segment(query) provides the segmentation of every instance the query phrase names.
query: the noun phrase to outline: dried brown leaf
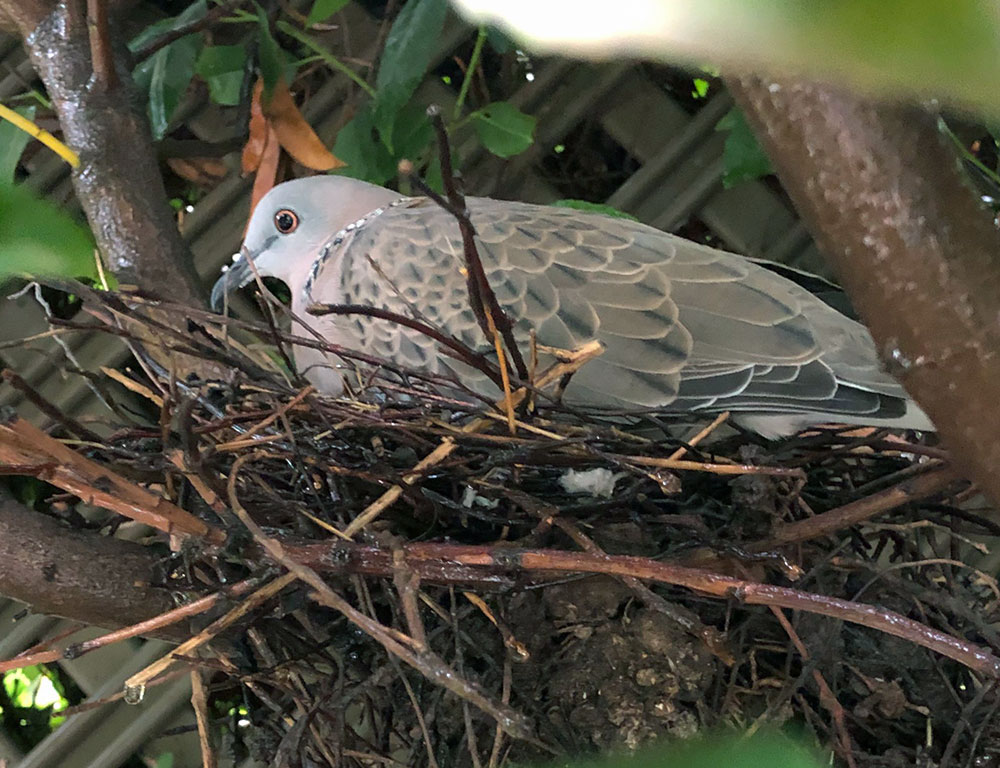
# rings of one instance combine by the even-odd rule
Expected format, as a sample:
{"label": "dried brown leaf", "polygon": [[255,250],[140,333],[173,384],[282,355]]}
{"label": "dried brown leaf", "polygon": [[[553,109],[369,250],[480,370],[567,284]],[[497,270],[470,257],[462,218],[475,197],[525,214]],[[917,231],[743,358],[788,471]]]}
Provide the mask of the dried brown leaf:
{"label": "dried brown leaf", "polygon": [[253,89],[249,127],[249,138],[243,149],[241,160],[242,174],[247,175],[258,169],[267,144],[268,132],[268,121],[263,112],[262,103],[263,82],[259,78]]}
{"label": "dried brown leaf", "polygon": [[263,103],[263,112],[273,127],[283,148],[301,165],[316,171],[327,171],[346,166],[344,162],[334,156],[326,147],[302,114],[283,80],[278,81],[269,102]]}
{"label": "dried brown leaf", "polygon": [[258,166],[251,197],[251,212],[255,209],[260,200],[276,183],[281,146],[277,136],[272,127],[268,124],[264,148]]}

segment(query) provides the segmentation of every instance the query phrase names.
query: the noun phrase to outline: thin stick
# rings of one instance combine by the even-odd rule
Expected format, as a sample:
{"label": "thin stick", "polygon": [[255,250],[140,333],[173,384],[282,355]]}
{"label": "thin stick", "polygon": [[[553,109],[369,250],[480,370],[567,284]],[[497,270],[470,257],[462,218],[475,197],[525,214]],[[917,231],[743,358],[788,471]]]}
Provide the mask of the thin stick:
{"label": "thin stick", "polygon": [[315,393],[317,389],[313,386],[309,385],[305,387],[292,398],[277,409],[264,419],[250,428],[250,429],[240,435],[242,439],[251,438],[259,432],[268,427],[282,416],[298,405],[307,397]]}
{"label": "thin stick", "polygon": [[164,672],[173,665],[179,656],[190,656],[199,648],[260,605],[276,595],[295,580],[295,575],[285,574],[276,578],[250,595],[245,600],[197,634],[142,670],[128,678],[124,685],[127,697],[131,694],[140,698],[146,686],[151,680]]}
{"label": "thin stick", "polygon": [[730,415],[730,411],[724,411],[717,416],[712,422],[687,441],[687,445],[679,448],[668,457],[671,460],[679,460],[687,453],[688,449],[697,445],[726,421]]}
{"label": "thin stick", "polygon": [[[41,128],[12,109],[0,104],[0,117],[6,120],[33,137],[58,155],[73,168],[79,167],[80,163],[79,155],[64,143],[47,131]],[[16,340],[19,345],[22,340]],[[32,338],[38,338],[40,335]]]}
{"label": "thin stick", "polygon": [[501,361],[500,370],[502,381],[503,401],[506,413],[508,428],[511,435],[516,435],[516,417],[513,403],[511,397],[511,384],[500,335],[491,314],[487,313],[486,317],[498,359]]}
{"label": "thin stick", "polygon": [[91,55],[91,63],[95,82],[102,90],[107,91],[117,88],[119,82],[115,65],[110,33],[107,4],[109,0],[87,0],[87,22]]}
{"label": "thin stick", "polygon": [[427,324],[401,314],[367,305],[313,304],[306,308],[307,313],[314,316],[335,315],[360,315],[386,320],[413,329],[443,345],[454,353],[456,357],[488,376],[495,385],[502,386],[501,374],[493,369],[485,357],[477,353],[458,340],[443,333]]}
{"label": "thin stick", "polygon": [[[849,768],[856,768],[851,739],[846,724],[845,714],[843,708],[818,669],[813,669],[812,675],[819,689],[821,703],[830,713],[833,719],[842,756],[847,763]],[[809,661],[810,655],[807,649],[781,609],[771,605],[771,610],[783,628],[805,663]]]}
{"label": "thin stick", "polygon": [[241,505],[236,493],[236,482],[241,465],[256,458],[256,454],[247,454],[238,458],[231,469],[228,484],[230,507],[271,557],[289,570],[287,577],[298,578],[313,588],[310,598],[337,611],[380,644],[387,652],[413,667],[434,683],[459,696],[462,700],[471,703],[493,719],[514,737],[542,746],[534,736],[530,723],[524,716],[508,707],[495,703],[476,685],[458,676],[447,664],[428,648],[421,649],[412,638],[384,626],[355,608],[346,600],[331,589],[313,569],[300,563],[288,555],[283,544],[276,539],[268,537]]}
{"label": "thin stick", "polygon": [[53,421],[62,425],[78,437],[89,442],[100,444],[102,440],[98,435],[75,420],[37,392],[27,381],[10,369],[4,369],[0,375],[3,380],[22,393],[27,400],[33,404],[36,408]]}
{"label": "thin stick", "polygon": [[486,318],[487,313],[491,316],[504,341],[518,375],[523,380],[527,380],[528,370],[513,335],[511,320],[499,303],[486,277],[475,241],[475,230],[470,218],[464,197],[457,188],[451,160],[450,143],[440,108],[432,105],[427,111],[437,136],[439,148],[439,157],[445,191],[451,205],[450,210],[458,221],[468,273],[467,280],[471,305],[480,327],[488,340],[491,336]]}
{"label": "thin stick", "polygon": [[[740,579],[704,570],[641,557],[597,554],[556,550],[534,550],[434,543],[404,545],[407,565],[427,583],[477,583],[503,586],[512,583],[507,574],[595,573],[629,577],[684,587],[699,593],[725,599],[734,598],[748,604],[774,606],[805,611],[861,625],[904,639],[948,657],[989,678],[1000,678],[1000,659],[989,650],[880,607],[794,589]],[[331,541],[324,544],[289,546],[297,561],[312,564],[328,572],[386,576],[392,573],[391,553],[383,549],[339,541]]]}
{"label": "thin stick", "polygon": [[395,485],[389,489],[377,500],[370,505],[344,529],[344,536],[351,538],[380,515],[402,495],[403,485],[411,485],[423,476],[423,470],[430,468],[441,462],[451,454],[458,445],[451,437],[445,437],[438,447],[415,465],[412,471],[403,477],[402,484]]}
{"label": "thin stick", "polygon": [[462,109],[469,91],[470,86],[475,74],[483,48],[488,36],[488,28],[484,25],[479,27],[476,40],[465,71],[459,93],[454,106],[452,120],[458,120],[461,116]]}
{"label": "thin stick", "polygon": [[140,63],[161,49],[182,38],[205,29],[223,16],[235,10],[243,3],[239,0],[232,0],[212,8],[201,18],[165,32],[160,36],[151,40],[133,52],[134,62]]}
{"label": "thin stick", "polygon": [[798,468],[732,464],[723,464],[640,456],[631,456],[615,454],[603,454],[622,462],[643,466],[670,469],[699,471],[723,475],[739,475],[756,474],[791,477],[801,481],[805,479],[804,472]]}
{"label": "thin stick", "polygon": [[906,480],[882,491],[813,517],[780,526],[770,539],[754,543],[745,548],[749,551],[768,550],[778,546],[805,541],[836,532],[865,521],[879,514],[896,508],[906,503],[928,497],[942,491],[958,479],[956,474],[946,466]]}
{"label": "thin stick", "polygon": [[81,496],[84,500],[149,525],[168,534],[197,536],[214,543],[221,543],[225,538],[225,532],[213,527],[162,497],[155,495],[102,465],[81,455],[26,421],[15,416],[12,420],[0,421],[0,464],[37,465],[36,476],[71,493]]}
{"label": "thin stick", "polygon": [[216,756],[211,744],[210,727],[210,720],[208,710],[207,692],[204,679],[204,672],[199,669],[192,669],[190,675],[192,690],[191,700],[196,718],[202,762],[202,768],[216,768],[217,764]]}
{"label": "thin stick", "polygon": [[[576,351],[570,361],[557,363],[545,371],[539,379],[536,388],[542,388],[568,374],[577,371],[583,364],[604,352],[601,342],[593,341]],[[403,489],[401,485],[394,485],[353,520],[344,531],[345,537],[352,537],[377,517],[401,496]],[[459,446],[451,437],[445,437],[437,448],[417,464],[412,472],[403,478],[403,484],[412,485],[421,475],[422,471],[441,462]],[[480,418],[466,425],[459,431],[463,434],[472,434],[484,428],[490,423],[490,419]],[[510,398],[511,407],[516,407],[527,396],[528,390],[522,388],[513,393]]]}

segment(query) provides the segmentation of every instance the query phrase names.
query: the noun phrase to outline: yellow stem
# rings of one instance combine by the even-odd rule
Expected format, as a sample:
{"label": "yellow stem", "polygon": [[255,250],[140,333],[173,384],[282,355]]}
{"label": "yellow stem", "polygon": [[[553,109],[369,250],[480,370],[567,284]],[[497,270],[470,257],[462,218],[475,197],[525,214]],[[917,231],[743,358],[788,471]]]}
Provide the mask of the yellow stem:
{"label": "yellow stem", "polygon": [[41,128],[31,121],[25,118],[12,109],[0,104],[0,118],[7,120],[17,127],[38,140],[55,152],[74,168],[78,167],[80,163],[79,157],[76,153],[50,133]]}

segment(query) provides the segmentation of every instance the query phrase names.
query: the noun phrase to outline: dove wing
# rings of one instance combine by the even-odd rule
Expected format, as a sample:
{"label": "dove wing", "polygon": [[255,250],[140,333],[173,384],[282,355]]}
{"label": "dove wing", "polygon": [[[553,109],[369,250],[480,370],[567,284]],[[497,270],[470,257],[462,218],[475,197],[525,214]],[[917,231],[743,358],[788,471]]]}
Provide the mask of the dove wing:
{"label": "dove wing", "polygon": [[[870,415],[890,418],[906,410],[903,389],[879,368],[876,351],[866,329],[832,309],[798,285],[753,261],[674,236],[635,222],[563,208],[472,198],[468,202],[483,265],[496,296],[515,322],[516,335],[525,341],[534,327],[539,344],[571,349],[598,338],[607,350],[575,375],[565,395],[571,401],[622,409],[709,410]],[[336,260],[335,298],[316,296],[318,300],[371,304],[407,314],[417,313],[474,348],[489,349],[468,306],[460,235],[455,218],[432,202],[418,198],[387,210],[346,240]],[[458,372],[472,388],[490,389],[477,373],[440,355],[431,339],[384,321],[356,317],[340,318],[363,349],[413,367]]]}

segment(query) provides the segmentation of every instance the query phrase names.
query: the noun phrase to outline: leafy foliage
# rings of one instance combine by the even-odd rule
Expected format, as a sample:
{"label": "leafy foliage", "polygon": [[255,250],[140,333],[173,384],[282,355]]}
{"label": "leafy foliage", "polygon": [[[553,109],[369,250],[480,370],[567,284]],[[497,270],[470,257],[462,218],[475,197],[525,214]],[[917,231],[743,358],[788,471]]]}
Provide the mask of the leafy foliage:
{"label": "leafy foliage", "polygon": [[[133,72],[133,77],[139,90],[148,94],[148,110],[154,138],[159,139],[165,135],[173,115],[195,72],[195,65],[203,43],[200,36],[191,33],[163,47],[137,66]],[[166,33],[203,17],[207,12],[206,0],[197,0],[180,15],[151,25],[129,43],[130,50],[135,51]]]}
{"label": "leafy foliage", "polygon": [[[448,4],[446,0],[407,0],[389,29],[373,85],[363,79],[302,28],[302,17],[278,18],[274,24],[259,4],[254,4],[254,13],[239,11],[231,20],[241,22],[246,40],[237,44],[206,45],[204,36],[193,32],[159,49],[133,71],[137,85],[147,96],[154,139],[163,138],[170,128],[174,113],[196,74],[207,84],[211,100],[221,106],[237,106],[245,96],[248,70],[254,63],[264,86],[265,113],[278,91],[284,106],[280,112],[289,117],[294,110],[294,131],[310,144],[315,136],[303,125],[295,108],[287,109],[287,84],[292,83],[299,62],[293,62],[291,51],[282,46],[290,38],[305,47],[306,53],[327,63],[335,75],[348,75],[370,98],[358,106],[354,116],[338,133],[332,152],[349,166],[340,172],[381,185],[394,178],[399,162],[405,157],[425,171],[432,185],[439,172],[432,129],[425,113],[426,104],[413,102],[414,93],[425,78],[446,22]],[[470,124],[485,149],[506,159],[529,149],[534,140],[535,119],[505,101],[497,101],[463,114],[469,85],[477,67],[481,45],[487,41],[500,53],[511,49],[511,41],[495,30],[482,30],[455,106],[450,128],[454,131]],[[207,12],[206,0],[196,0],[180,15],[151,25],[130,43],[132,50],[138,50],[159,36],[203,18]],[[348,0],[314,0],[304,21],[305,30],[346,7]],[[335,167],[335,163],[306,163],[312,169]],[[302,143],[286,136],[280,142],[286,148]],[[248,61],[249,51],[257,52],[255,62]]]}
{"label": "leafy foliage", "polygon": [[495,155],[505,158],[522,153],[532,145],[536,121],[534,117],[525,114],[509,103],[501,101],[492,103],[472,114],[472,119],[477,133],[484,146]]}
{"label": "leafy foliage", "polygon": [[621,218],[634,221],[639,220],[635,217],[610,205],[597,203],[576,199],[561,199],[552,204],[557,207],[563,207],[605,215],[617,218]]}
{"label": "leafy foliage", "polygon": [[[0,186],[7,186],[14,183],[16,168],[23,152],[30,138],[28,134],[9,122],[0,120]],[[15,110],[23,117],[29,120],[34,118],[35,109],[32,105]]]}
{"label": "leafy foliage", "polygon": [[392,155],[377,135],[370,105],[361,109],[353,120],[343,127],[338,134],[333,153],[347,164],[342,174],[380,184],[391,178],[396,173],[396,165]]}
{"label": "leafy foliage", "polygon": [[242,85],[247,62],[247,51],[245,45],[216,45],[203,48],[196,62],[195,71],[208,85],[212,101],[223,106],[237,106],[240,102]]}
{"label": "leafy foliage", "polygon": [[395,121],[400,111],[409,101],[428,68],[435,45],[443,30],[447,6],[446,0],[412,0],[406,3],[393,24],[386,41],[385,51],[379,64],[376,85],[377,91],[374,105],[373,118],[376,128],[381,132],[388,151],[393,152],[392,138]]}
{"label": "leafy foliage", "polygon": [[633,755],[624,756],[619,755],[592,761],[574,762],[571,768],[716,768],[723,766],[731,768],[818,768],[821,764],[816,756],[791,740],[774,733],[764,733],[750,737],[731,735],[721,735],[699,738],[689,741],[646,748]]}
{"label": "leafy foliage", "polygon": [[259,4],[255,4],[257,9],[257,20],[259,60],[261,78],[263,82],[265,99],[270,100],[275,89],[283,78],[286,62],[284,53],[271,33],[268,17]]}
{"label": "leafy foliage", "polygon": [[57,714],[69,705],[63,685],[59,678],[44,666],[29,666],[7,672],[0,676],[0,723],[5,723],[9,726],[6,731],[21,738],[27,746],[37,743],[66,719]]}
{"label": "leafy foliage", "polygon": [[4,244],[0,258],[0,282],[15,276],[36,276],[45,275],[97,279],[93,240],[88,230],[79,224],[70,216],[48,201],[37,198],[21,186],[0,185],[0,243]]}
{"label": "leafy foliage", "polygon": [[725,142],[723,156],[724,169],[723,182],[725,187],[729,188],[746,181],[754,180],[773,173],[773,168],[769,159],[750,128],[742,111],[735,107],[717,123],[716,129],[728,132]]}
{"label": "leafy foliage", "polygon": [[307,26],[311,26],[317,23],[325,20],[346,6],[349,0],[315,0],[307,18]]}

